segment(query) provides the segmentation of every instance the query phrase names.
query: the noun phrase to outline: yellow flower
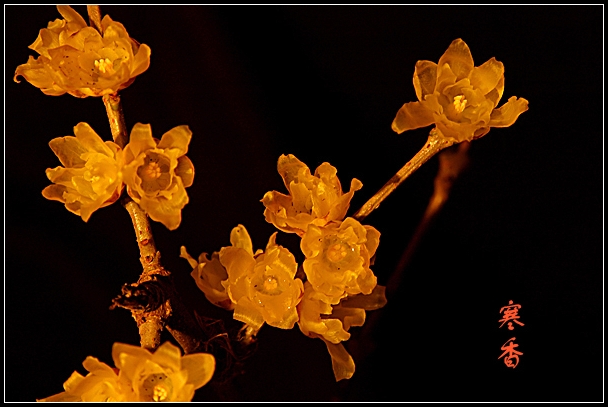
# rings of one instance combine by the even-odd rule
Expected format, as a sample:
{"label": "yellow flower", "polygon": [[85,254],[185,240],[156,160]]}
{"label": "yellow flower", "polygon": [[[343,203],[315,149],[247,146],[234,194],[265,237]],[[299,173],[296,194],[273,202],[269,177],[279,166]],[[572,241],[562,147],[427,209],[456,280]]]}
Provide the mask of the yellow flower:
{"label": "yellow flower", "polygon": [[171,230],[177,229],[181,221],[181,210],[189,201],[185,188],[193,184],[194,168],[190,160],[185,156],[192,134],[188,126],[183,125],[174,128],[165,133],[159,141],[152,137],[151,126],[137,123],[132,130],[130,140],[124,151],[125,156],[124,181],[127,186],[127,191],[131,198],[141,206],[153,220],[162,223]]}
{"label": "yellow flower", "polygon": [[65,391],[57,394],[37,401],[42,402],[95,402],[118,401],[126,401],[130,399],[129,392],[125,393],[119,382],[119,378],[115,370],[111,368],[97,359],[89,356],[82,364],[89,373],[85,377],[75,371],[63,385]]}
{"label": "yellow flower", "polygon": [[208,300],[215,305],[230,310],[234,309],[234,306],[221,282],[228,279],[228,275],[226,270],[219,260],[219,252],[214,252],[209,260],[207,253],[203,253],[199,256],[198,261],[188,254],[185,247],[181,245],[180,252],[180,257],[185,258],[193,268],[191,275],[195,281],[198,287],[205,295]]}
{"label": "yellow flower", "polygon": [[74,129],[75,137],[69,136],[52,139],[49,145],[64,166],[46,170],[46,175],[54,184],[45,188],[42,193],[45,198],[62,202],[68,210],[80,216],[86,222],[94,211],[100,208],[111,204],[119,198],[123,188],[121,168],[122,164],[122,152],[116,143],[108,141],[104,142],[87,123],[79,123]]}
{"label": "yellow flower", "polygon": [[370,268],[370,259],[375,253],[378,246],[380,233],[374,228],[370,226],[364,226],[352,218],[346,218],[342,223],[333,222],[322,228],[311,224],[302,238],[301,248],[306,257],[303,266],[308,279],[316,291],[326,296],[324,301],[335,305],[348,294],[370,294],[378,281]]}
{"label": "yellow flower", "polygon": [[350,335],[348,331],[351,326],[363,326],[366,316],[365,311],[380,308],[386,304],[385,287],[376,286],[370,295],[362,295],[348,296],[337,305],[332,306],[324,301],[324,296],[315,290],[310,282],[306,282],[304,286],[305,290],[303,298],[298,307],[299,320],[298,324],[302,332],[309,337],[322,339],[325,343],[331,356],[336,381],[350,378],[354,374],[355,368],[354,361],[340,342],[350,339]]}
{"label": "yellow flower", "polygon": [[293,155],[281,155],[278,161],[278,170],[289,192],[289,196],[275,191],[266,192],[262,200],[266,208],[264,214],[267,222],[274,224],[280,230],[301,235],[305,232],[308,225],[312,223],[318,226],[323,226],[329,222],[343,219],[349,207],[353,194],[362,187],[362,183],[356,179],[352,179],[349,193],[343,193],[340,183],[336,175],[336,168],[325,162],[316,169],[313,177],[310,172],[309,168]]}
{"label": "yellow flower", "polygon": [[297,266],[294,256],[286,249],[275,243],[277,231],[271,236],[264,252],[258,251],[254,255],[250,238],[244,226],[239,225],[231,232],[231,240],[232,246],[222,248],[219,255],[220,261],[227,271],[228,279],[222,282],[230,298],[235,305],[234,318],[251,326],[257,331],[265,322],[272,326],[284,329],[292,329],[298,319],[296,307],[301,299],[304,290],[302,281],[295,277]]}
{"label": "yellow flower", "polygon": [[94,28],[88,27],[81,15],[68,6],[56,6],[63,18],[48,23],[48,27],[41,30],[37,39],[28,47],[41,55],[36,59],[30,55],[27,63],[17,67],[13,79],[19,83],[18,76],[22,76],[33,85],[39,88],[47,95],[58,96],[67,93],[77,97],[100,96],[114,93],[130,85],[136,76],[149,69],[151,48],[144,44],[139,45],[136,41],[130,38],[124,26],[106,15],[101,22],[103,36]]}
{"label": "yellow flower", "polygon": [[504,89],[504,65],[494,58],[475,68],[469,47],[463,40],[455,39],[440,59],[438,64],[425,60],[417,62],[413,79],[418,101],[404,104],[398,112],[392,124],[392,129],[398,133],[435,124],[445,139],[455,142],[470,141],[481,137],[488,133],[491,127],[507,127],[513,124],[520,114],[528,110],[528,101],[523,98],[512,97],[501,107],[496,109]]}
{"label": "yellow flower", "polygon": [[119,343],[115,343],[112,350],[112,356],[115,364],[119,371],[119,379],[122,385],[129,386],[132,392],[132,398],[128,401],[165,401],[170,402],[191,401],[194,395],[194,391],[207,383],[212,378],[215,368],[215,359],[212,354],[200,353],[189,354],[182,357],[179,348],[167,341],[152,353],[140,347]]}
{"label": "yellow flower", "polygon": [[43,402],[75,402],[79,401],[90,402],[120,401],[137,402],[160,401],[191,401],[195,390],[203,386],[212,378],[215,368],[215,359],[213,355],[204,353],[193,353],[182,357],[178,347],[166,342],[153,353],[140,347],[121,343],[115,343],[111,352],[116,368],[112,368],[92,357],[87,357],[83,364],[89,373],[84,377],[75,371],[64,384],[64,392],[39,400]]}

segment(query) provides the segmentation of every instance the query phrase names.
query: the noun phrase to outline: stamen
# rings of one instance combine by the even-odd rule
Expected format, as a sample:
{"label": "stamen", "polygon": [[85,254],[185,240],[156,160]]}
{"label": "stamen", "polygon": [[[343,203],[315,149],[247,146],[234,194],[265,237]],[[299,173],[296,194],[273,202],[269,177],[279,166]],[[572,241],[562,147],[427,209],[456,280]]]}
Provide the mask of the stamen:
{"label": "stamen", "polygon": [[161,402],[167,399],[168,395],[168,392],[166,388],[162,385],[156,385],[153,390],[153,400],[156,402]]}
{"label": "stamen", "polygon": [[155,179],[161,176],[161,171],[160,167],[157,162],[150,162],[146,167],[144,172],[146,177],[150,179]]}
{"label": "stamen", "polygon": [[94,63],[95,67],[102,73],[113,73],[114,70],[112,61],[108,58],[103,59],[95,60]]}
{"label": "stamen", "polygon": [[462,113],[466,106],[467,102],[464,95],[459,95],[454,97],[454,102],[453,100],[454,107],[457,113]]}

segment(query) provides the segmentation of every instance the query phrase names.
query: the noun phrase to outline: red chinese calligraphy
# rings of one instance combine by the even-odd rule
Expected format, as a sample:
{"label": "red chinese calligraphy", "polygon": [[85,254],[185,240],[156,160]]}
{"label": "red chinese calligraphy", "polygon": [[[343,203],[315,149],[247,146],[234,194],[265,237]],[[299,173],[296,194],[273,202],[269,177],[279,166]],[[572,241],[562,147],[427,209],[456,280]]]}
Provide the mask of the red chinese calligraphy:
{"label": "red chinese calligraphy", "polygon": [[518,304],[513,304],[513,300],[509,300],[509,305],[501,308],[499,312],[503,314],[503,318],[497,322],[502,322],[499,328],[500,328],[507,322],[508,327],[509,331],[514,329],[513,322],[514,322],[521,326],[525,325],[519,321],[520,316],[518,315],[518,311],[522,306]]}
{"label": "red chinese calligraphy", "polygon": [[515,337],[511,337],[500,349],[504,351],[502,355],[497,358],[499,359],[504,357],[504,362],[507,367],[515,368],[519,362],[519,356],[524,354],[522,352],[516,351],[515,348],[519,346],[514,342],[516,339]]}

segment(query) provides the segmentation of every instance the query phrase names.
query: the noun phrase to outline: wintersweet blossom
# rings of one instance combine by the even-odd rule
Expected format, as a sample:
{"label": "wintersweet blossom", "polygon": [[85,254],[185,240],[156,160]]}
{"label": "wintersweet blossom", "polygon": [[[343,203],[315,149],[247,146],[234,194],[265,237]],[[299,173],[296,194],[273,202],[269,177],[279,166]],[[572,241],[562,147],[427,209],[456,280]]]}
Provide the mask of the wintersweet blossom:
{"label": "wintersweet blossom", "polygon": [[227,271],[228,279],[222,282],[231,300],[235,305],[233,318],[249,325],[255,330],[259,330],[264,323],[283,329],[292,329],[298,319],[296,307],[301,299],[304,290],[302,281],[295,277],[297,266],[294,256],[285,248],[275,243],[277,231],[271,236],[264,252],[260,251],[253,253],[251,240],[244,226],[239,225],[231,232],[231,240],[232,246],[221,248],[219,255],[220,261]]}
{"label": "wintersweet blossom", "polygon": [[89,373],[84,377],[75,371],[64,384],[65,391],[37,401],[54,402],[89,401],[98,402],[113,401],[140,402],[163,401],[172,402],[191,401],[195,390],[203,386],[212,378],[215,368],[215,359],[213,355],[204,353],[193,353],[182,357],[178,347],[166,342],[153,353],[140,347],[121,343],[115,343],[112,350],[112,355],[116,368],[112,368],[93,357],[87,357],[83,365]]}
{"label": "wintersweet blossom", "polygon": [[433,62],[424,60],[417,62],[413,79],[418,101],[404,104],[398,112],[392,124],[392,129],[398,133],[434,124],[445,139],[454,142],[470,141],[481,137],[488,133],[492,127],[507,127],[512,125],[520,114],[528,110],[528,100],[512,96],[501,108],[496,108],[504,90],[504,65],[494,58],[475,68],[469,46],[461,39],[456,39],[450,45],[437,64]]}
{"label": "wintersweet blossom", "polygon": [[289,192],[287,195],[274,191],[267,192],[263,197],[262,201],[266,208],[264,214],[267,222],[274,224],[277,228],[285,232],[296,233],[301,236],[309,224],[323,226],[329,222],[343,219],[348,209],[354,192],[362,188],[362,183],[356,179],[351,180],[350,192],[343,193],[337,174],[337,169],[326,162],[321,164],[312,176],[308,167],[294,156],[295,155],[283,155],[279,158],[277,168]]}
{"label": "wintersweet blossom", "polygon": [[45,188],[42,193],[45,198],[62,202],[68,210],[80,216],[86,223],[93,212],[116,201],[119,197],[123,187],[121,168],[123,162],[121,149],[118,145],[110,141],[104,142],[88,124],[83,122],[74,127],[74,136],[59,137],[52,140],[49,145],[64,166],[46,170],[46,175],[53,184]]}
{"label": "wintersweet blossom", "polygon": [[124,150],[125,164],[123,169],[124,181],[127,186],[127,191],[133,200],[141,206],[153,220],[162,223],[171,230],[176,229],[181,222],[181,211],[189,200],[185,188],[193,184],[194,168],[189,158],[185,156],[192,134],[187,125],[178,126],[165,133],[160,141],[152,137],[151,126],[137,123],[132,130],[129,142]]}
{"label": "wintersweet blossom", "polygon": [[321,228],[311,223],[301,241],[301,248],[306,258],[303,264],[306,275],[315,290],[325,296],[325,302],[336,304],[348,294],[370,294],[378,282],[370,267],[370,260],[374,255],[379,244],[380,233],[374,227],[361,225],[358,221],[352,218],[347,218],[342,222],[333,222]]}
{"label": "wintersweet blossom", "polygon": [[130,387],[132,398],[128,401],[165,401],[170,402],[191,401],[195,390],[205,385],[212,378],[215,368],[215,359],[213,355],[205,353],[194,353],[182,356],[179,348],[169,342],[165,342],[153,353],[141,347],[120,343],[115,343],[112,350],[112,356],[115,364],[119,371],[119,379],[122,385]]}
{"label": "wintersweet blossom", "polygon": [[19,83],[18,77],[21,76],[48,95],[57,96],[67,93],[82,98],[89,96],[101,96],[114,93],[130,85],[138,75],[149,68],[151,50],[147,45],[138,43],[130,37],[122,23],[113,21],[107,14],[101,22],[102,34],[94,28],[88,26],[82,16],[69,6],[59,5],[57,9],[64,19],[57,19],[49,23],[47,28],[41,29],[38,38],[28,47],[40,54],[37,59],[30,55],[27,63],[18,66],[13,79]]}

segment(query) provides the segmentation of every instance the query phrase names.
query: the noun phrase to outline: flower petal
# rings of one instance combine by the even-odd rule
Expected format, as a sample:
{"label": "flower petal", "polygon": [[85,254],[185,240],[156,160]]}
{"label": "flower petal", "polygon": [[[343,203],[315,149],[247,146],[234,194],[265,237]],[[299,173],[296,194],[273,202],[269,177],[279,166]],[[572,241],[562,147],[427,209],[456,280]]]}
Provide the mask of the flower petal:
{"label": "flower petal", "polygon": [[508,102],[504,104],[501,108],[492,111],[489,126],[492,127],[507,127],[512,125],[517,119],[520,114],[528,110],[528,101],[524,98],[518,98],[514,96],[509,98]]}
{"label": "flower petal", "polygon": [[78,141],[76,137],[69,136],[52,139],[49,143],[49,145],[52,150],[59,159],[65,168],[77,168],[85,166],[85,161],[80,157],[87,152],[86,148]]}
{"label": "flower petal", "polygon": [[375,310],[381,308],[386,305],[387,301],[385,294],[386,288],[385,286],[376,285],[371,294],[366,295],[362,294],[358,294],[353,296],[349,296],[340,302],[340,306],[346,308],[360,308],[366,310]]}
{"label": "flower petal", "polygon": [[152,149],[156,147],[156,143],[152,136],[152,132],[150,124],[136,123],[131,132],[130,139],[129,143],[127,147],[134,157],[128,161],[130,161],[135,157],[137,157],[143,152],[147,150]]}
{"label": "flower petal", "polygon": [[180,349],[176,346],[169,342],[166,342],[156,349],[151,358],[151,360],[164,368],[170,368],[172,371],[177,372],[181,370],[181,353]]}
{"label": "flower petal", "polygon": [[113,158],[113,151],[106,145],[98,134],[93,130],[89,124],[85,122],[82,122],[74,127],[74,133],[77,139],[83,147],[90,151],[94,151],[105,155]]}
{"label": "flower petal", "polygon": [[420,102],[409,102],[404,104],[398,112],[392,124],[392,129],[399,134],[405,131],[428,126],[434,122],[432,112],[424,107]]}
{"label": "flower petal", "polygon": [[474,67],[474,62],[468,45],[461,39],[455,39],[450,45],[439,61],[438,65],[441,67],[447,63],[457,78],[456,80],[460,80],[469,76]]}
{"label": "flower petal", "polygon": [[292,181],[298,181],[298,174],[300,169],[304,168],[308,169],[308,167],[302,162],[293,155],[289,154],[290,155],[281,155],[278,160],[277,167],[278,172],[283,179],[286,187],[289,189]]}
{"label": "flower petal", "polygon": [[66,5],[57,5],[57,9],[62,16],[63,16],[67,23],[73,25],[69,28],[74,31],[87,27],[87,24],[83,17],[71,7]]}
{"label": "flower petal", "polygon": [[182,125],[173,128],[167,132],[162,136],[161,140],[158,145],[158,149],[176,149],[180,151],[179,156],[185,155],[188,149],[188,145],[192,137],[192,132],[187,125]]}
{"label": "flower petal", "polygon": [[245,227],[239,224],[237,227],[233,228],[230,234],[230,242],[233,247],[238,247],[243,249],[253,257],[253,248],[251,239]]}
{"label": "flower petal", "polygon": [[257,308],[247,296],[243,296],[238,302],[235,307],[233,317],[234,319],[245,323],[253,327],[256,331],[260,329],[264,323],[264,318]]}
{"label": "flower petal", "polygon": [[332,360],[332,365],[336,381],[339,381],[343,379],[350,379],[353,375],[355,371],[355,366],[354,361],[342,344],[334,344],[322,338],[321,338],[326,345]]}
{"label": "flower petal", "polygon": [[480,66],[474,68],[472,74],[471,72],[470,81],[472,86],[481,90],[484,95],[495,89],[500,80],[504,77],[504,66],[502,62],[498,61],[493,57]]}
{"label": "flower petal", "polygon": [[416,63],[414,77],[414,85],[419,101],[423,101],[426,95],[434,92],[437,79],[437,64],[431,61],[421,60]]}
{"label": "flower petal", "polygon": [[185,355],[181,360],[182,369],[188,371],[188,383],[193,385],[195,390],[208,383],[214,374],[216,362],[213,355],[205,353],[195,353],[193,354]]}

